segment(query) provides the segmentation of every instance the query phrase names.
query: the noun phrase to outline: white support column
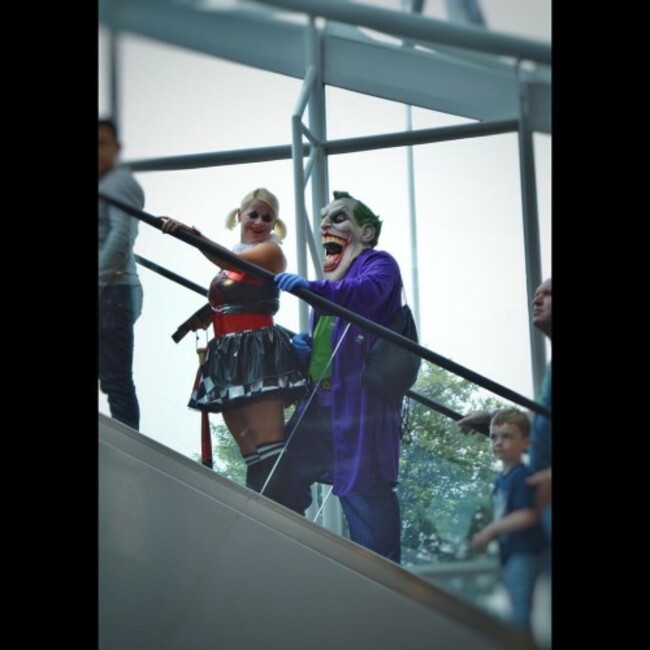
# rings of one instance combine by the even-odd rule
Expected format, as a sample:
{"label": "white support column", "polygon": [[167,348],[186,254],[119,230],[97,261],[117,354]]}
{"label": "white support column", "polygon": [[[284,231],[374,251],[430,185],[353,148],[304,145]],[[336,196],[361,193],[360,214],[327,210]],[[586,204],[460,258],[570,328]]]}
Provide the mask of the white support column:
{"label": "white support column", "polygon": [[[321,144],[316,147],[314,163],[311,176],[312,190],[312,228],[315,238],[319,240],[320,210],[329,202],[328,173],[328,161],[322,145],[327,139],[326,126],[326,115],[325,92],[323,81],[322,58],[322,43],[321,36],[315,24],[315,18],[311,16],[307,40],[307,53],[309,64],[316,72],[316,76],[313,89],[309,102],[309,127]],[[313,259],[317,277],[322,278],[322,267],[323,253],[322,248],[318,247],[318,256]]]}
{"label": "white support column", "polygon": [[[416,207],[414,173],[414,159],[412,146],[406,146],[407,160],[408,195],[409,205],[409,223],[411,272],[412,290],[412,299],[413,315],[418,331],[421,332],[420,320],[419,281],[417,236]],[[410,105],[406,105],[406,128],[409,133],[412,129],[412,109]]]}
{"label": "white support column", "polygon": [[117,128],[120,134],[121,128],[119,110],[119,78],[118,47],[119,33],[113,29],[109,29],[109,34],[108,38],[109,44],[109,93],[111,117]]}
{"label": "white support column", "polygon": [[545,370],[546,360],[546,352],[543,334],[532,325],[534,292],[542,281],[541,270],[541,256],[534,157],[533,134],[528,122],[528,102],[527,83],[519,77],[520,124],[519,133],[520,181],[521,185],[523,227],[529,324],[529,329],[534,396],[538,399]]}

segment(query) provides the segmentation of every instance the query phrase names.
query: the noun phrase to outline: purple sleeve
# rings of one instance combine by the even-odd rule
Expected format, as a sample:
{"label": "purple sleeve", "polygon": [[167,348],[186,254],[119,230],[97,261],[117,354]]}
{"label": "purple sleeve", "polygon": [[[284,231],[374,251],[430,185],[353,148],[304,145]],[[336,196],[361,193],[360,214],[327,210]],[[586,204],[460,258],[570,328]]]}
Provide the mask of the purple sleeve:
{"label": "purple sleeve", "polygon": [[386,302],[395,289],[401,287],[401,279],[398,265],[390,255],[383,253],[377,253],[362,261],[358,269],[352,267],[344,279],[332,281],[309,281],[309,288],[316,293],[329,300],[358,313],[371,314],[378,306],[385,308]]}

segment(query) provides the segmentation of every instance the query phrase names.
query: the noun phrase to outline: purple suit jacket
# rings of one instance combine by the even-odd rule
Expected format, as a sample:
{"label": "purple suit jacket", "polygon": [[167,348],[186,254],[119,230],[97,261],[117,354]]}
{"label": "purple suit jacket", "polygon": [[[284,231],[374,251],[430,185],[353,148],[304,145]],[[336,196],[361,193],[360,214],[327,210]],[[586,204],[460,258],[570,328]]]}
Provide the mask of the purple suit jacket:
{"label": "purple suit jacket", "polygon": [[[365,360],[376,336],[352,323],[332,362],[331,393],[332,432],[334,452],[333,492],[338,495],[366,491],[375,481],[397,485],[400,439],[399,429],[400,421],[399,406],[391,405],[361,384],[360,378]],[[366,248],[352,263],[345,277],[335,281],[310,281],[309,288],[314,292],[373,321],[386,326],[391,322],[401,305],[402,281],[398,264],[389,253]],[[341,319],[335,318],[331,347],[334,351],[348,323]]]}

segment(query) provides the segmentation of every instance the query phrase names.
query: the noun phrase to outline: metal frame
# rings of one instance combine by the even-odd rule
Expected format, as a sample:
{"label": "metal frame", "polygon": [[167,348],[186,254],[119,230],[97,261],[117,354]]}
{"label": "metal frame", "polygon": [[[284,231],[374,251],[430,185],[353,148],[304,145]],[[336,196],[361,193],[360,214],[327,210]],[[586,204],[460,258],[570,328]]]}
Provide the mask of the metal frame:
{"label": "metal frame", "polygon": [[[402,103],[479,120],[514,119],[518,114],[516,73],[513,61],[471,49],[461,49],[457,41],[448,46],[436,38],[437,30],[446,23],[384,10],[381,16],[390,31],[393,19],[408,18],[417,22],[418,30],[409,33],[415,49],[379,41],[349,24],[329,23],[319,30],[320,52],[324,85],[339,87]],[[100,22],[116,31],[127,31],[187,49],[303,80],[308,64],[304,56],[309,27],[287,18],[288,13],[234,9],[200,10],[190,4],[159,0],[99,0],[98,12]],[[550,104],[549,66],[535,65],[525,73],[536,86],[534,103],[547,109]],[[532,128],[550,133],[550,110],[539,110],[533,105],[531,112]],[[447,25],[448,34],[476,34],[477,28]],[[357,4],[356,9],[374,17],[379,10]],[[367,74],[369,65],[382,70],[382,75]],[[502,35],[489,34],[492,41],[499,43]],[[255,48],[246,47],[249,42],[255,42]],[[525,47],[517,52],[524,57]]]}
{"label": "metal frame", "polygon": [[261,3],[289,10],[377,30],[386,34],[463,48],[478,52],[510,56],[546,64],[551,64],[551,47],[545,43],[469,26],[424,17],[420,15],[364,6],[352,3],[332,2],[325,0],[257,0]]}
{"label": "metal frame", "polygon": [[[324,156],[430,143],[441,142],[516,132],[519,127],[519,119],[506,119],[407,131],[394,132],[383,134],[318,142],[318,147],[322,149]],[[182,170],[291,159],[294,149],[300,150],[300,146],[290,144],[216,152],[211,152],[135,160],[127,162],[131,169],[138,172]],[[304,173],[306,177],[316,162],[316,155],[312,156],[315,146],[311,143],[302,143],[302,155],[309,157]]]}

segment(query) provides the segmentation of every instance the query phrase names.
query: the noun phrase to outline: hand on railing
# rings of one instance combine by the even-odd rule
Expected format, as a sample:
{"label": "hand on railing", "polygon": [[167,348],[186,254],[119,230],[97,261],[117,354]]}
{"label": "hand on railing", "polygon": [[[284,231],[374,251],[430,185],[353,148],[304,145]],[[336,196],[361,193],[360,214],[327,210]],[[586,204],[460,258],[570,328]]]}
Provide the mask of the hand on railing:
{"label": "hand on railing", "polygon": [[163,221],[162,227],[161,229],[163,233],[172,233],[180,229],[185,230],[190,233],[198,236],[202,236],[201,232],[193,226],[189,226],[181,222],[171,218],[167,217],[160,217]]}
{"label": "hand on railing", "polygon": [[490,412],[486,411],[474,411],[456,422],[462,434],[479,433],[485,435],[489,435],[489,425],[491,418]]}
{"label": "hand on railing", "polygon": [[276,275],[274,281],[282,291],[291,291],[298,287],[309,288],[308,281],[299,275],[284,272]]}

